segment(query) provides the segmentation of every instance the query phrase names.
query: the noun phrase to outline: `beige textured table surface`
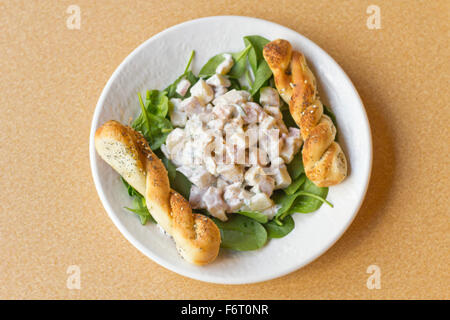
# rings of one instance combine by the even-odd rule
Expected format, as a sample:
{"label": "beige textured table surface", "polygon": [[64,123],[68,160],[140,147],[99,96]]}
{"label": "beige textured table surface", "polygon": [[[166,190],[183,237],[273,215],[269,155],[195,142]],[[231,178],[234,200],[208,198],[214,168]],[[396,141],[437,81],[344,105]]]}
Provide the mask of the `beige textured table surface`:
{"label": "beige textured table surface", "polygon": [[[449,95],[450,55],[448,42],[450,1],[276,1],[168,1],[27,1],[0,1],[0,151],[0,298],[63,298],[228,299],[378,298],[450,298],[449,252]],[[88,150],[90,124],[96,102],[107,80],[118,65],[131,51],[148,38],[170,26],[195,18],[214,15],[249,15],[280,23],[301,33],[321,46],[343,67],[355,84],[364,102],[372,128],[374,151],[373,173],[367,196],[357,217],[347,232],[331,249],[313,263],[285,277],[257,284],[234,286],[208,284],[182,277],[157,265],[134,248],[120,233],[108,217],[99,200],[91,177]],[[68,5],[78,5],[81,10],[81,30],[69,30],[66,25]],[[377,4],[381,10],[381,30],[367,28],[367,6]],[[374,264],[381,269],[381,289],[368,290],[367,283],[367,267]],[[81,274],[81,290],[67,288],[68,268],[72,265],[80,266]]]}

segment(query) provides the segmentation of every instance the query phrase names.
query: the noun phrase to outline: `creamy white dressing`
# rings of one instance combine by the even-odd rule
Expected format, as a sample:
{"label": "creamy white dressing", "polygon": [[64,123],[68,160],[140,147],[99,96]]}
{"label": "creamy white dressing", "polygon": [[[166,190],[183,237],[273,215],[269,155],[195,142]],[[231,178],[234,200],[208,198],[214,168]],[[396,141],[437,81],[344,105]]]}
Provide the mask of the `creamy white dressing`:
{"label": "creamy white dressing", "polygon": [[262,212],[272,219],[278,209],[270,198],[274,190],[287,187],[291,182],[286,166],[300,149],[302,142],[299,129],[286,127],[281,117],[279,95],[275,89],[267,87],[260,90],[260,101],[262,106],[252,101],[250,94],[246,91],[228,90],[231,82],[217,70],[217,74],[206,80],[200,80],[190,89],[191,97],[183,100],[171,99],[174,106],[170,116],[173,124],[178,127],[168,135],[166,142],[161,148],[166,157],[193,183],[189,200],[193,209],[206,209],[214,216],[224,221],[227,220],[227,213],[245,210]]}
{"label": "creamy white dressing", "polygon": [[217,66],[216,71],[217,74],[224,75],[228,73],[231,69],[233,67],[234,63],[232,56],[229,54],[225,53],[224,55],[223,53],[224,60]]}

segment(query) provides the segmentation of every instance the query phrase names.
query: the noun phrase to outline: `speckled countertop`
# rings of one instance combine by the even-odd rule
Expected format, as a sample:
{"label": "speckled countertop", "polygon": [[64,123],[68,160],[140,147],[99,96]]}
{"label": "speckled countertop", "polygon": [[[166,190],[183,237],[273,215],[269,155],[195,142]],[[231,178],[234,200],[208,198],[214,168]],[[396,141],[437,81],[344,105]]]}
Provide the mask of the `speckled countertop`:
{"label": "speckled countertop", "polygon": [[[0,298],[52,298],[217,299],[390,298],[450,298],[449,258],[450,254],[449,201],[449,96],[450,54],[448,41],[450,1],[278,1],[202,1],[122,1],[1,1],[0,6],[0,126],[2,132],[0,136]],[[297,31],[314,41],[331,55],[349,75],[363,99],[372,128],[374,151],[373,171],[367,196],[357,217],[347,232],[328,252],[306,267],[285,277],[257,284],[234,286],[209,284],[185,278],[161,267],[144,256],[124,238],[109,219],[98,198],[91,176],[88,153],[89,131],[95,104],[108,78],[123,59],[143,41],[168,27],[190,19],[215,15],[248,15],[277,22]],[[373,4],[380,8],[381,29],[368,29],[366,8]],[[381,289],[367,288],[367,268],[375,264],[381,272]],[[81,14],[80,30],[70,30],[67,26],[69,5],[79,6]],[[71,281],[71,276],[79,271],[81,280],[79,290]]]}

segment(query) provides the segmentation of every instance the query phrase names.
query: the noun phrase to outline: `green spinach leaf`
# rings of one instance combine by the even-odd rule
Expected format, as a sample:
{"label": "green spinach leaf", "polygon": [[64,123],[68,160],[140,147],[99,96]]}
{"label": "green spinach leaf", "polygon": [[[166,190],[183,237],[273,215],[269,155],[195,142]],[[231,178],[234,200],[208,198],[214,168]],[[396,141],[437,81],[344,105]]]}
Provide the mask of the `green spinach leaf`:
{"label": "green spinach leaf", "polygon": [[[251,78],[249,70],[246,70],[245,74],[245,78],[249,86],[252,87],[253,85],[253,80]],[[258,100],[259,102],[259,99]]]}
{"label": "green spinach leaf", "polygon": [[287,165],[287,169],[290,176],[292,180],[296,180],[303,172],[304,174],[304,168],[301,154],[300,150],[294,157],[292,161],[288,164]]}
{"label": "green spinach leaf", "polygon": [[244,38],[244,42],[246,46],[252,45],[251,46],[252,48],[248,54],[248,59],[251,67],[254,74],[256,74],[259,64],[264,60],[263,53],[263,49],[266,44],[270,42],[270,41],[263,37],[255,35],[251,36],[245,36]]}
{"label": "green spinach leaf", "polygon": [[170,181],[174,180],[177,172],[176,169],[175,165],[168,159],[165,156],[162,152],[161,149],[159,149],[154,152],[163,163],[168,173],[169,181]]}
{"label": "green spinach leaf", "polygon": [[192,71],[188,71],[186,74],[186,78],[191,84],[192,85],[196,83],[197,81],[198,83],[199,77],[196,76]]}
{"label": "green spinach leaf", "polygon": [[[167,96],[169,99],[176,98],[184,99],[185,98],[190,97],[190,93],[189,89],[200,79],[191,71],[187,71],[186,73],[181,75],[180,77],[176,79],[174,83],[173,83],[164,90],[165,91],[167,92]],[[185,79],[189,81],[190,85],[188,90],[184,97],[182,96],[176,92],[177,85],[178,85],[181,80],[182,80]]]}
{"label": "green spinach leaf", "polygon": [[138,95],[141,109],[141,113],[132,124],[132,127],[136,130],[141,132],[149,143],[151,149],[155,151],[164,143],[168,134],[172,131],[173,127],[169,119],[166,118],[163,114],[167,115],[168,109],[169,107],[166,92],[158,92],[157,90],[153,90],[153,92],[148,92],[147,95],[148,99],[144,105],[140,92]]}
{"label": "green spinach leaf", "polygon": [[185,199],[189,199],[190,191],[192,184],[187,177],[184,176],[181,172],[177,171],[175,165],[168,159],[164,155],[160,150],[159,150],[154,153],[160,158],[167,170],[169,179],[170,187],[182,195]]}
{"label": "green spinach leaf", "polygon": [[262,60],[258,67],[255,74],[255,79],[252,87],[251,94],[253,96],[257,93],[258,93],[261,87],[263,87],[272,75],[272,72],[268,65],[266,61],[264,60],[263,62]]}
{"label": "green spinach leaf", "polygon": [[301,174],[298,178],[291,183],[287,188],[283,189],[286,194],[291,195],[295,193],[304,183],[306,179],[306,176],[303,174]]}
{"label": "green spinach leaf", "polygon": [[176,191],[182,195],[185,199],[189,199],[190,193],[191,188],[192,184],[188,178],[180,172],[176,170],[176,174],[174,178],[170,182],[171,187]]}
{"label": "green spinach leaf", "polygon": [[[243,75],[246,70],[247,55],[251,48],[250,44],[243,50],[239,52],[235,53],[230,53],[233,59],[234,64],[229,73],[228,72],[229,77],[237,79]],[[199,77],[208,77],[216,74],[216,70],[219,65],[225,60],[224,53],[222,53],[212,57],[201,69],[199,73]]]}
{"label": "green spinach leaf", "polygon": [[[302,192],[310,194],[308,195],[299,195],[290,209],[289,215],[296,212],[303,213],[308,213],[313,212],[317,210],[321,207],[324,202],[333,207],[332,204],[325,200],[328,194],[328,187],[324,188],[316,186],[315,184],[308,179],[307,178],[304,184],[301,189]],[[312,197],[311,195],[315,195],[317,198]]]}
{"label": "green spinach leaf", "polygon": [[274,203],[280,206],[277,212],[277,214],[275,218],[279,217],[283,214],[289,211],[289,210],[298,196],[300,191],[295,192],[297,193],[291,194],[287,194],[283,192],[277,191],[278,192],[274,192],[273,199]]}
{"label": "green spinach leaf", "polygon": [[219,228],[221,233],[221,247],[239,251],[246,251],[259,249],[267,242],[267,231],[261,224],[254,220],[241,215],[232,215],[227,222],[223,222],[215,218],[212,218],[213,220]]}
{"label": "green spinach leaf", "polygon": [[169,100],[167,96],[165,91],[153,90],[149,90],[151,91],[147,91],[145,106],[146,110],[152,114],[155,115],[162,117],[166,117],[168,113],[169,107]]}
{"label": "green spinach leaf", "polygon": [[268,222],[268,220],[267,216],[259,212],[253,211],[238,211],[236,213],[250,218],[257,221],[257,222],[261,223],[265,224],[264,223]]}
{"label": "green spinach leaf", "polygon": [[298,128],[298,127],[290,112],[289,107],[284,101],[283,99],[282,102],[282,106],[280,107],[282,115],[283,121],[287,127],[291,127]]}
{"label": "green spinach leaf", "polygon": [[314,185],[307,177],[305,183],[293,194],[281,193],[278,191],[274,194],[273,199],[276,204],[280,206],[279,210],[278,210],[274,220],[277,224],[282,225],[282,222],[285,217],[296,212],[307,213],[315,211],[321,207],[322,203],[326,203],[333,208],[333,205],[325,199],[328,192],[328,188],[321,188]]}
{"label": "green spinach leaf", "polygon": [[207,63],[202,67],[199,73],[199,77],[203,77],[202,78],[211,76],[215,74],[217,68],[225,59],[222,52],[221,54],[216,55],[209,59]]}
{"label": "green spinach leaf", "polygon": [[241,90],[242,88],[240,83],[238,79],[230,78],[229,81],[230,79],[231,87],[230,85],[229,90],[235,89],[236,90]]}
{"label": "green spinach leaf", "polygon": [[232,68],[228,74],[229,77],[237,79],[241,77],[245,72],[247,69],[247,55],[252,47],[249,44],[245,49],[240,52],[231,54],[233,58],[234,64]]}
{"label": "green spinach leaf", "polygon": [[140,196],[140,194],[129,184],[128,183],[122,176],[121,179],[123,183],[127,189],[127,191],[129,195],[129,196],[133,197],[134,196]]}
{"label": "green spinach leaf", "polygon": [[124,208],[138,215],[140,219],[142,225],[144,225],[149,221],[156,223],[156,222],[148,210],[145,202],[145,198],[130,185],[129,185],[127,181],[121,177],[121,179],[127,189],[128,193],[132,198],[133,196],[133,204],[134,208],[130,208],[126,207]]}
{"label": "green spinach leaf", "polygon": [[291,232],[294,229],[295,225],[293,218],[289,215],[284,219],[282,225],[277,224],[276,221],[273,220],[265,224],[264,223],[265,230],[266,228],[268,238],[281,238],[285,236]]}

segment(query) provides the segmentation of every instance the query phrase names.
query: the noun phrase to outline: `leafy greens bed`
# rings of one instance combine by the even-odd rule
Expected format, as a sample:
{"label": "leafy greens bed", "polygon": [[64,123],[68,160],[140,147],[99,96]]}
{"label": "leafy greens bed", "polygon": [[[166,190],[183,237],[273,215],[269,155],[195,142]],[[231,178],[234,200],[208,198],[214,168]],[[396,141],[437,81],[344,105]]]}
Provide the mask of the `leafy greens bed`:
{"label": "leafy greens bed", "polygon": [[[328,192],[328,188],[320,188],[313,184],[305,175],[300,151],[287,166],[292,182],[287,188],[275,191],[271,198],[279,208],[276,215],[270,222],[265,215],[258,212],[241,211],[230,215],[226,222],[211,217],[220,229],[222,242],[220,247],[241,251],[254,250],[262,247],[270,238],[282,238],[291,232],[295,226],[292,214],[297,213],[309,213],[318,210],[323,203],[333,206],[326,199]],[[182,98],[176,91],[176,87],[181,80],[186,79],[193,85],[200,79],[214,75],[218,66],[225,59],[223,53],[213,56],[201,69],[198,76],[189,70],[194,54],[193,50],[183,74],[164,90],[148,90],[144,98],[138,93],[141,112],[131,125],[134,129],[141,132],[147,140],[151,148],[163,162],[167,170],[171,187],[189,200],[191,183],[163,154],[160,150],[160,146],[164,143],[168,135],[174,129],[168,117],[172,107],[170,98]],[[272,72],[263,57],[263,47],[270,41],[257,35],[243,37],[245,47],[241,52],[230,53],[235,64],[227,75],[232,84],[230,89],[245,90],[251,93],[254,101],[259,102],[259,92],[262,87],[267,86],[275,87]],[[133,197],[133,208],[125,208],[137,215],[144,226],[148,221],[155,223],[145,203],[145,198],[123,179],[122,180],[127,189],[129,196]],[[291,116],[287,105],[283,102],[281,109],[283,116],[283,120],[288,127],[298,127]],[[324,113],[331,117],[334,123],[335,118],[331,111],[325,107]],[[210,216],[206,209],[199,212]],[[189,92],[183,98],[189,97]]]}

